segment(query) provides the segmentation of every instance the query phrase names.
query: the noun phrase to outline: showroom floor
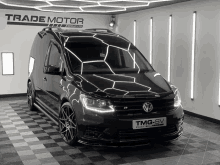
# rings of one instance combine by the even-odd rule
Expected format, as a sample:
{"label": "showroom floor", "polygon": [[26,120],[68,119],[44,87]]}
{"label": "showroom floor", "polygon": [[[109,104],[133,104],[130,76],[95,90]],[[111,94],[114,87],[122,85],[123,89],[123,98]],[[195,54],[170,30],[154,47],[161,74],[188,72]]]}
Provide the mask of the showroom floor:
{"label": "showroom floor", "polygon": [[106,165],[119,164],[156,165],[160,165],[164,164],[168,165],[197,164],[220,164],[220,125],[205,121],[185,114],[184,133],[180,140],[173,142],[170,144],[155,144],[154,149],[148,146],[133,148],[116,149],[112,148],[91,147],[82,145],[71,147],[64,143],[58,132],[58,127],[40,111],[34,112],[29,111],[25,97],[11,98],[0,98],[0,165],[4,164],[17,165],[23,164],[28,165],[42,164],[47,165],[85,164]]}

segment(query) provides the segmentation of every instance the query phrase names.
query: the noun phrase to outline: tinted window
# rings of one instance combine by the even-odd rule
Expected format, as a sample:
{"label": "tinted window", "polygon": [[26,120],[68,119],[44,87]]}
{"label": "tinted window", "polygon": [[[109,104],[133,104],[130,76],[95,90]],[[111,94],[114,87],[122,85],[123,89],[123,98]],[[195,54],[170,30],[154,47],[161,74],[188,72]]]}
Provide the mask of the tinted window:
{"label": "tinted window", "polygon": [[[124,50],[113,47],[109,47],[108,56],[107,54],[106,62],[110,65],[113,70],[116,69],[116,70],[120,68],[120,69],[129,70],[127,69],[134,70],[135,70],[139,68],[142,70],[151,70],[151,66],[148,63],[143,57],[137,49],[133,46],[131,46],[129,50],[129,52]],[[134,60],[135,58],[135,62]]]}
{"label": "tinted window", "polygon": [[134,56],[135,54],[135,60],[137,64],[136,67],[137,67],[137,65],[141,68],[144,69],[149,70],[153,70],[153,69],[152,67],[141,53],[134,45],[131,45],[130,49],[129,50],[130,54]]}
{"label": "tinted window", "polygon": [[[92,73],[96,72],[105,73],[115,73],[136,72],[154,70],[148,62],[136,47],[131,44],[127,44],[128,42],[123,39],[119,40],[115,40],[117,45],[113,45],[112,37],[109,38],[109,42],[106,42],[107,38],[102,38],[103,40],[98,39],[91,37],[84,37],[80,38],[71,38],[66,44],[66,49],[68,52],[71,64],[70,67],[73,72],[81,73],[81,69],[83,73]],[[121,43],[122,48],[120,46],[120,41]],[[110,45],[110,41],[112,42]],[[127,45],[127,47],[124,46]]]}
{"label": "tinted window", "polygon": [[104,44],[100,41],[91,37],[92,38],[81,38],[73,39],[69,40],[72,42],[67,42],[66,45],[67,48],[73,53],[82,61],[84,62],[85,61],[103,60],[104,60],[105,55],[107,50],[107,45]]}
{"label": "tinted window", "polygon": [[49,60],[48,64],[51,66],[53,66],[60,67],[61,63],[61,58],[58,48],[53,44],[52,43],[49,56]]}
{"label": "tinted window", "polygon": [[70,64],[72,72],[74,70],[78,70],[78,73],[80,71],[81,67],[81,62],[76,58],[77,57],[73,55],[68,52],[68,54],[67,52],[68,56],[69,60],[68,61]]}
{"label": "tinted window", "polygon": [[46,53],[46,56],[44,66],[47,66],[48,65],[49,55],[51,48],[51,44],[50,44]]}
{"label": "tinted window", "polygon": [[128,49],[129,43],[130,42],[124,41],[126,40],[121,38],[121,37],[106,35],[96,35],[95,37],[100,39],[104,41],[106,43],[110,45],[113,45],[121,48]]}

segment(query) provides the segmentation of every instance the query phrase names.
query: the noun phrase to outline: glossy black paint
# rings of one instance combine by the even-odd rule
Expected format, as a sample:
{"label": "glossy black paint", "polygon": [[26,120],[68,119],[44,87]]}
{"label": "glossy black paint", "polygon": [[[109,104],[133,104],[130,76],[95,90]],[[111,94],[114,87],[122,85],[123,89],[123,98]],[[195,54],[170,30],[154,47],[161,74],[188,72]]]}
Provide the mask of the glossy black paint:
{"label": "glossy black paint", "polygon": [[[57,120],[62,103],[69,102],[74,110],[76,111],[76,118],[78,125],[78,137],[81,143],[87,144],[115,146],[126,145],[134,145],[148,143],[150,139],[169,140],[178,138],[182,133],[182,125],[184,115],[182,106],[176,108],[166,105],[167,110],[153,111],[149,113],[145,113],[142,109],[143,103],[147,101],[151,102],[155,102],[155,107],[163,107],[167,102],[174,103],[174,95],[168,82],[159,74],[154,70],[138,73],[110,74],[72,74],[70,67],[71,67],[67,57],[67,52],[65,49],[65,41],[67,37],[76,36],[91,36],[95,34],[108,41],[108,35],[112,37],[117,37],[116,34],[103,34],[99,35],[98,32],[85,33],[79,32],[68,32],[46,30],[48,31],[43,31],[44,35],[40,31],[37,35],[34,41],[31,51],[30,56],[36,59],[33,70],[28,79],[33,85],[37,104],[46,110],[53,118]],[[124,107],[126,106],[131,109],[135,106],[139,107],[140,113],[136,115],[136,111],[128,112],[126,117],[120,116],[118,112],[108,113],[100,113],[91,111],[84,108],[80,99],[80,94],[83,93],[94,98],[109,99],[115,107],[120,104]],[[174,127],[176,131],[170,132],[166,135],[166,131],[162,132],[158,129],[152,129],[132,130],[132,120],[139,119],[156,118],[158,117],[167,117],[167,125]],[[56,44],[60,54],[61,64],[59,74],[48,73],[49,68],[48,64],[48,60],[51,44]],[[135,139],[134,134],[140,134],[140,138]],[[126,138],[122,138],[122,135],[126,136]]]}

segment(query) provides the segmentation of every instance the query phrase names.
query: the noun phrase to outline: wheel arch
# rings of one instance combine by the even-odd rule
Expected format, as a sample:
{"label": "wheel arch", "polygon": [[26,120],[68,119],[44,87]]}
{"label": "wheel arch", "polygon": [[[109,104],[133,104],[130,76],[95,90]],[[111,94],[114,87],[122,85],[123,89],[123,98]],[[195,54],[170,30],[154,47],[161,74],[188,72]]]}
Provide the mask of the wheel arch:
{"label": "wheel arch", "polygon": [[[71,105],[71,103],[67,97],[63,96],[62,96],[60,100],[60,104],[59,111],[60,113],[61,108],[64,103],[69,102]],[[72,108],[73,108],[73,107],[72,106]]]}
{"label": "wheel arch", "polygon": [[65,97],[63,97],[60,104],[61,104],[61,107],[65,102],[69,102],[70,103],[68,99]]}
{"label": "wheel arch", "polygon": [[29,82],[33,83],[32,84],[32,88],[34,96],[34,100],[36,97],[35,88],[34,83],[31,78],[28,78],[27,83],[27,89],[28,87]]}

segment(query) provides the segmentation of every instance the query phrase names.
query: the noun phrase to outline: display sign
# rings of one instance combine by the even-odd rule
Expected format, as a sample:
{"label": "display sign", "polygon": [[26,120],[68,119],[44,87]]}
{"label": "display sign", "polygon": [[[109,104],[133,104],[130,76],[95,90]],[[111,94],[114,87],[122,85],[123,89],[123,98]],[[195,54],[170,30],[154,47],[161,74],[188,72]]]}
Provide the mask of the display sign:
{"label": "display sign", "polygon": [[3,52],[1,53],[2,59],[2,75],[14,75],[14,54],[11,52]]}
{"label": "display sign", "polygon": [[21,25],[38,26],[53,26],[66,27],[79,28],[83,28],[84,20],[83,18],[66,17],[62,17],[44,16],[30,15],[12,14],[5,14],[5,16],[7,20],[7,24],[10,25]]}

